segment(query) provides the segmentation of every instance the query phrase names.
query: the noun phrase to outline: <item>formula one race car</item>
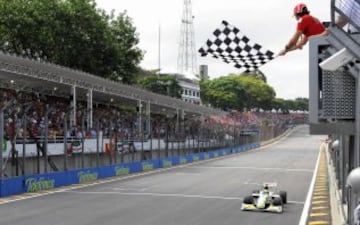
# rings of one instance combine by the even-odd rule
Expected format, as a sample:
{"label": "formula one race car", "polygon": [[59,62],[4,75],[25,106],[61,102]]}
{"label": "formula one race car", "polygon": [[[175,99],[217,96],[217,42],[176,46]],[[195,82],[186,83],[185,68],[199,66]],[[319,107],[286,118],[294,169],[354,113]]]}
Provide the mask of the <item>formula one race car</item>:
{"label": "formula one race car", "polygon": [[247,211],[260,211],[271,212],[282,213],[283,211],[284,204],[288,203],[287,202],[287,194],[285,191],[281,191],[277,194],[274,192],[269,190],[270,187],[277,187],[276,183],[264,183],[261,190],[257,190],[253,191],[252,195],[246,196],[243,201],[241,208],[242,210]]}

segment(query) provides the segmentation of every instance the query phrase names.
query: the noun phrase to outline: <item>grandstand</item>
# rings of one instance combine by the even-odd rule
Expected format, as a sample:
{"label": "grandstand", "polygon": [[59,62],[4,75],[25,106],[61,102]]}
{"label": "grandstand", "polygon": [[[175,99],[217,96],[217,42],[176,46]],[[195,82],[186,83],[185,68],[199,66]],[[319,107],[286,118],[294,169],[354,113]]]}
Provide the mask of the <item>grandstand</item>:
{"label": "grandstand", "polygon": [[0,131],[0,137],[5,137],[6,141],[0,154],[1,170],[0,176],[14,177],[23,175],[40,174],[57,171],[80,169],[175,156],[183,156],[194,153],[205,152],[215,149],[252,143],[273,138],[286,130],[288,125],[298,121],[302,123],[307,120],[307,114],[288,114],[244,112],[228,113],[220,110],[198,105],[146,91],[142,89],[111,81],[89,74],[55,65],[6,54],[0,52],[0,122],[3,127]]}

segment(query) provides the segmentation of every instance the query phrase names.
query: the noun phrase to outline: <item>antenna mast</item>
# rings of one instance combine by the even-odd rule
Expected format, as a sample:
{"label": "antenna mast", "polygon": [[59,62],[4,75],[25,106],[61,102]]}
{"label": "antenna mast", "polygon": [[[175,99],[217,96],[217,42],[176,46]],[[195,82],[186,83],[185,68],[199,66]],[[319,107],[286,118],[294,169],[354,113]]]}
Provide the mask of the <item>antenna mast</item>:
{"label": "antenna mast", "polygon": [[159,22],[158,40],[158,76],[160,76],[161,70],[161,26]]}

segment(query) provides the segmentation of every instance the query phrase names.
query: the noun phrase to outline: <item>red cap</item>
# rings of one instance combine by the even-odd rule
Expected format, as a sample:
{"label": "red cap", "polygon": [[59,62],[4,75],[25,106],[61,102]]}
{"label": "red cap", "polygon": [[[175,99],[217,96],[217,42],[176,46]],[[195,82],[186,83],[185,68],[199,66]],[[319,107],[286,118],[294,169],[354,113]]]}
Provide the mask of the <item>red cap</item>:
{"label": "red cap", "polygon": [[301,3],[297,4],[294,8],[294,16],[296,16],[296,15],[301,13],[308,12],[307,7],[305,4]]}

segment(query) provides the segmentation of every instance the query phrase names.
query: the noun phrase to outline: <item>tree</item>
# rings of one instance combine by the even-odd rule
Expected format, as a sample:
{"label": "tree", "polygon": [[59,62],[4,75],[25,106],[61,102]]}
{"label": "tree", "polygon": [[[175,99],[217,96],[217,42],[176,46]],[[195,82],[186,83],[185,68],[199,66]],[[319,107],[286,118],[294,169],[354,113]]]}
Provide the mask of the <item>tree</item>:
{"label": "tree", "polygon": [[294,100],[289,99],[285,99],[287,100],[284,100],[284,105],[287,113],[288,112],[291,110],[294,110],[295,108]]}
{"label": "tree", "polygon": [[273,100],[274,99],[276,94],[273,88],[267,84],[261,79],[256,76],[240,76],[239,78],[244,85],[247,93],[247,96],[245,104],[247,108],[252,109],[256,108],[259,109],[261,108],[265,110],[271,109],[271,105]]}
{"label": "tree", "polygon": [[167,75],[158,76],[156,75],[152,75],[143,78],[138,81],[138,84],[143,88],[150,91],[160,94],[170,96],[170,97],[181,98],[182,89],[178,81],[177,81],[175,76]]}
{"label": "tree", "polygon": [[285,100],[282,98],[275,98],[274,100],[273,98],[272,107],[272,108],[276,110],[277,111],[285,109]]}
{"label": "tree", "polygon": [[214,107],[221,108],[225,110],[232,109],[241,110],[244,108],[245,104],[244,104],[247,97],[244,85],[240,82],[239,76],[233,75],[226,76],[210,80],[200,82],[201,96],[202,102],[206,104],[210,104]]}
{"label": "tree", "polygon": [[138,48],[136,46],[139,42],[138,34],[136,32],[136,28],[132,24],[132,18],[128,17],[125,11],[117,16],[116,19],[112,19],[110,24],[111,36],[111,40],[112,46],[115,51],[116,55],[112,63],[112,72],[110,78],[114,80],[121,76],[123,83],[135,83],[137,78],[133,75],[138,71],[138,64],[141,62],[143,55],[142,51]]}
{"label": "tree", "polygon": [[307,111],[308,111],[309,106],[309,102],[308,98],[305,98],[299,97],[295,99],[294,102],[295,107],[294,110]]}
{"label": "tree", "polygon": [[45,61],[80,70],[117,81],[121,80],[125,83],[133,83],[136,70],[139,63],[143,56],[141,51],[137,46],[139,41],[138,36],[130,18],[124,12],[116,17],[112,12],[109,16],[102,10],[96,8],[96,4],[94,0],[0,0],[0,50],[7,52],[16,54],[38,60]]}
{"label": "tree", "polygon": [[271,108],[272,101],[275,96],[275,92],[272,87],[271,87],[262,80],[257,77],[252,75],[248,76],[230,74],[230,75],[207,81],[202,81],[200,84],[202,101],[205,103],[210,104],[216,107],[224,109],[230,109],[242,110],[245,108],[251,109],[256,108],[261,109],[259,108],[267,109]]}
{"label": "tree", "polygon": [[264,73],[260,70],[253,70],[255,71],[251,71],[246,73],[243,73],[239,76],[256,76],[254,77],[258,78],[266,83],[267,83],[267,79]]}
{"label": "tree", "polygon": [[291,110],[296,110],[307,111],[308,109],[308,99],[299,97],[294,100],[288,99],[277,98],[273,100],[272,104],[272,108],[278,111],[279,110],[280,110],[284,113],[288,113]]}

